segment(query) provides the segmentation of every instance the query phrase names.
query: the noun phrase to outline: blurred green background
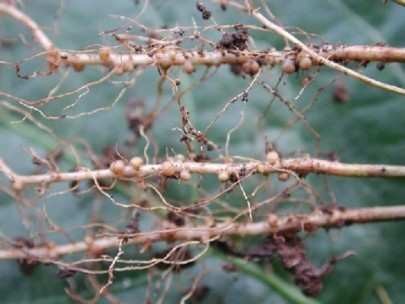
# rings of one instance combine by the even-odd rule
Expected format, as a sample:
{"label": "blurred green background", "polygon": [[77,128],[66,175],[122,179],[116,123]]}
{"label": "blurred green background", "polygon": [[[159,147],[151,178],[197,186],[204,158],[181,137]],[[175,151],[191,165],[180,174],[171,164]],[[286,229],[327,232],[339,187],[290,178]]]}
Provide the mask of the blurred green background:
{"label": "blurred green background", "polygon": [[[334,152],[345,162],[405,164],[405,97],[374,89],[324,68],[299,100],[299,108],[311,102],[318,89],[324,88],[318,100],[306,116],[309,122],[320,135],[320,153]],[[404,281],[405,263],[403,259],[405,244],[402,239],[405,229],[405,223],[394,223],[354,226],[337,231],[319,232],[306,238],[305,243],[312,261],[319,266],[332,255],[337,255],[347,250],[354,250],[357,255],[339,263],[336,268],[326,279],[319,301],[323,303],[383,303],[377,295],[377,289],[384,289],[393,303],[401,303],[405,295]],[[373,44],[383,42],[395,46],[404,46],[405,8],[390,3],[383,6],[382,1],[296,0],[289,1],[269,0],[268,4],[281,23],[293,30],[297,28],[320,36],[316,40],[339,44]],[[58,47],[65,49],[79,49],[98,44],[111,44],[113,40],[99,33],[122,26],[125,22],[112,16],[136,16],[145,1],[70,0],[64,1],[24,1],[23,10],[44,27]],[[223,147],[227,130],[237,124],[240,111],[244,112],[245,119],[242,127],[233,134],[230,146],[231,154],[263,158],[264,138],[276,139],[277,148],[286,155],[300,151],[313,154],[317,152],[315,139],[302,123],[296,123],[293,127],[285,129],[286,122],[294,115],[277,101],[266,116],[264,123],[259,128],[255,120],[266,108],[271,98],[263,89],[253,88],[247,104],[236,102],[212,128],[208,136]],[[149,69],[137,79],[136,83],[112,109],[73,120],[44,121],[60,137],[67,139],[84,138],[98,154],[107,146],[122,144],[130,135],[125,118],[126,105],[131,100],[143,99],[148,106],[155,101],[158,76],[156,69]],[[228,273],[221,270],[222,260],[208,255],[192,267],[176,275],[176,282],[165,302],[176,303],[189,286],[191,278],[199,271],[206,268],[210,270],[202,282],[210,289],[202,303],[286,303],[276,292],[256,279],[238,272]],[[2,303],[67,303],[71,301],[64,293],[66,282],[58,278],[54,267],[41,266],[29,276],[23,275],[15,262],[0,262],[0,291]],[[43,153],[57,146],[54,138],[29,123],[11,123],[22,117],[0,107],[0,156],[19,173],[34,172],[28,148]],[[248,85],[250,79],[242,79],[232,75],[227,67],[221,67],[213,77],[202,83],[185,96],[184,102],[196,127],[202,129],[210,122],[226,101]],[[339,204],[346,206],[368,206],[401,204],[405,202],[405,184],[403,180],[328,178],[329,185]],[[40,207],[46,204],[50,218],[61,227],[73,227],[86,223],[94,205],[89,203],[97,201],[112,222],[123,214],[101,197],[91,195],[77,196],[67,194],[62,196],[39,198]],[[147,26],[154,27],[199,24],[204,24],[193,0],[152,0],[139,20]],[[20,97],[33,99],[45,96],[61,77],[62,73],[48,77],[26,81],[18,78],[12,66],[0,65],[0,89]],[[179,126],[180,116],[174,104],[159,120],[152,131],[159,144],[159,154],[164,156],[166,146],[183,153],[178,132],[172,129]],[[146,272],[132,272],[119,275],[112,289],[113,293],[125,303],[143,303],[147,281]],[[0,192],[0,233],[8,237],[30,236],[30,232],[24,225],[19,209],[9,196]],[[78,105],[65,113],[75,114],[110,105],[122,87],[122,83],[109,83],[94,87],[80,101]],[[0,60],[17,62],[39,51],[35,43],[29,39],[26,45],[18,41],[0,46]],[[374,63],[363,70],[366,74],[400,86],[405,86],[405,70],[403,65],[391,64],[379,72]],[[216,22],[224,24],[243,23],[253,24],[256,22],[230,8],[225,13],[206,0]],[[103,69],[91,68],[82,73],[70,73],[63,85],[64,91],[103,76]],[[9,18],[0,15],[0,38],[15,38],[22,32],[29,38],[29,32]],[[292,98],[298,94],[304,74],[300,73],[287,77],[280,89],[284,97]],[[252,32],[256,48],[283,47],[283,41],[273,34]],[[344,105],[333,101],[333,86],[326,85],[334,78],[344,83],[349,93],[349,100]],[[63,107],[73,102],[74,98],[66,98],[46,108],[48,113],[57,115],[63,111]],[[325,201],[332,200],[325,191],[324,178],[310,177],[309,181],[318,189]],[[176,71],[184,86],[198,80],[203,72],[199,71],[191,76]],[[193,191],[175,184],[171,196],[189,198]],[[277,68],[262,75],[275,84],[280,72]],[[41,64],[41,60],[23,64],[23,72],[33,71]],[[166,83],[162,99],[169,101],[171,94],[170,88]],[[83,296],[90,297],[88,286],[78,284]],[[134,148],[134,153],[142,152],[144,141]],[[65,160],[63,167],[70,170],[73,163]],[[50,192],[61,190],[64,186],[53,186]],[[80,232],[71,234],[80,238]],[[31,211],[38,213],[39,207]]]}

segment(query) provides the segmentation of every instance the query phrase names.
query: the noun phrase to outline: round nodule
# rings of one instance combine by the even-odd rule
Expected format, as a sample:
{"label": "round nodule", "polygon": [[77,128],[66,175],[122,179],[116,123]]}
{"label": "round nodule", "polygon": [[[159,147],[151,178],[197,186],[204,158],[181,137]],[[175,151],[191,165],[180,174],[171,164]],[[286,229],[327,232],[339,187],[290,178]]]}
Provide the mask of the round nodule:
{"label": "round nodule", "polygon": [[142,166],[144,162],[142,158],[140,157],[133,157],[130,161],[130,163],[133,168],[137,170]]}
{"label": "round nodule", "polygon": [[230,178],[230,174],[226,171],[222,171],[218,173],[218,178],[221,182],[225,182],[229,180]]}
{"label": "round nodule", "polygon": [[293,60],[286,58],[288,59],[285,59],[282,65],[282,69],[284,73],[288,74],[292,74],[292,73],[296,72],[295,62]]}
{"label": "round nodule", "polygon": [[122,160],[115,160],[117,161],[113,161],[110,165],[110,170],[111,170],[113,174],[118,175],[123,175],[125,168],[125,162]]}

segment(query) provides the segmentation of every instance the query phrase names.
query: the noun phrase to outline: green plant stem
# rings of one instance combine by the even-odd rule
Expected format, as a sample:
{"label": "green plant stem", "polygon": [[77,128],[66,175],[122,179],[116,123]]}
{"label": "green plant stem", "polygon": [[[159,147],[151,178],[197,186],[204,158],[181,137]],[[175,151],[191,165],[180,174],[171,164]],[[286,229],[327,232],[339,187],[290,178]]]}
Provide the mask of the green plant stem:
{"label": "green plant stem", "polygon": [[298,288],[291,284],[287,282],[273,272],[270,274],[265,272],[259,267],[253,263],[240,258],[225,255],[217,251],[212,250],[213,254],[218,257],[231,263],[236,266],[239,270],[248,275],[255,278],[271,288],[286,300],[291,303],[300,304],[321,304],[316,300],[308,297],[303,294]]}

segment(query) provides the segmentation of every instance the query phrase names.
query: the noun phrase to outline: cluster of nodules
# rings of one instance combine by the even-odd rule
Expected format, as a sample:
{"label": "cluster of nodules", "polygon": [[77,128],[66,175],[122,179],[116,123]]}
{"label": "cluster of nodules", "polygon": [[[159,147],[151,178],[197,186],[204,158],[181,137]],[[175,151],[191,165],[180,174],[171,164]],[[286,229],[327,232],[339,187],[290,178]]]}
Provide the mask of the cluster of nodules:
{"label": "cluster of nodules", "polygon": [[[56,71],[61,65],[71,66],[76,72],[80,72],[84,70],[87,64],[78,56],[79,55],[62,52],[57,49],[53,49],[47,52],[47,60],[50,72]],[[113,60],[113,53],[110,47],[101,47],[98,51],[98,57],[101,64],[113,70],[115,74],[120,75],[126,73],[131,72],[135,69],[135,65],[129,56],[119,64],[116,64]]]}
{"label": "cluster of nodules", "polygon": [[124,60],[118,65],[114,66],[114,65],[111,58],[111,49],[108,47],[101,47],[99,50],[98,55],[102,64],[108,67],[114,67],[114,73],[120,75],[128,72],[132,72],[135,68],[135,66],[132,60]]}
{"label": "cluster of nodules", "polygon": [[181,66],[184,72],[188,74],[193,74],[196,70],[195,65],[216,66],[223,64],[229,64],[232,66],[237,66],[240,73],[246,74],[252,76],[258,73],[263,63],[262,60],[257,60],[256,56],[250,56],[248,53],[220,51],[220,59],[218,54],[213,55],[209,53],[199,52],[183,52],[179,50],[166,50],[164,51],[160,51],[154,55],[154,59],[157,65],[164,71],[168,70],[171,66]]}
{"label": "cluster of nodules", "polygon": [[119,177],[128,177],[132,176],[137,175],[137,172],[139,172],[141,167],[144,163],[144,160],[140,157],[136,156],[127,161],[121,160],[117,160],[113,161],[110,165],[110,169],[113,174]]}
{"label": "cluster of nodules", "polygon": [[[166,72],[171,66],[181,66],[184,72],[188,74],[195,72],[195,65],[216,66],[223,64],[229,64],[233,73],[237,75],[248,75],[252,77],[258,73],[264,65],[272,66],[276,64],[280,64],[284,73],[289,74],[295,73],[299,70],[306,70],[319,63],[314,61],[309,54],[297,47],[291,48],[285,48],[281,53],[275,50],[259,51],[249,51],[248,44],[249,38],[249,34],[246,28],[242,25],[234,25],[234,31],[228,32],[224,32],[221,38],[215,46],[216,51],[206,52],[202,50],[196,51],[187,51],[179,48],[169,47],[165,47],[147,54],[145,58],[145,65],[156,65],[161,71]],[[136,67],[130,54],[122,55],[114,54],[110,47],[103,46],[99,49],[95,59],[101,64],[113,70],[115,74],[120,75],[126,73],[132,72]],[[58,69],[60,65],[64,64],[72,67],[75,71],[80,72],[85,68],[85,63],[78,55],[61,52],[56,49],[48,51],[47,58],[49,66],[51,72]],[[208,14],[209,12],[199,0],[196,8],[203,14]]]}
{"label": "cluster of nodules", "polygon": [[[161,51],[155,54],[154,57],[155,61],[161,69],[165,71],[169,69],[173,65],[182,66],[184,72],[191,75],[195,71],[195,67],[192,60],[191,55],[187,54],[180,51],[172,50],[164,50],[166,51]],[[197,56],[204,56],[202,53]]]}
{"label": "cluster of nodules", "polygon": [[299,70],[306,70],[310,68],[314,65],[314,63],[310,55],[303,51],[299,51],[298,53],[294,53],[286,55],[282,62],[282,68],[283,72],[287,74],[291,74],[296,72]]}
{"label": "cluster of nodules", "polygon": [[281,165],[281,157],[279,153],[275,150],[269,150],[266,155],[266,162],[264,163],[260,163],[257,165],[256,172],[265,175],[269,174],[272,170],[273,168],[277,168],[278,172],[278,179],[283,182],[288,180],[290,175],[287,171],[280,171]]}
{"label": "cluster of nodules", "polygon": [[[182,168],[181,164],[185,161],[185,157],[180,154],[169,158],[163,162],[161,164],[157,173],[162,176],[168,178],[173,178],[180,179],[186,181],[191,179],[191,174],[187,169]],[[122,160],[117,160],[111,163],[110,168],[111,172],[117,177],[129,177],[142,176],[143,174],[141,171],[142,166],[144,165],[144,161],[141,157],[135,156],[128,161]]]}
{"label": "cluster of nodules", "polygon": [[[143,177],[147,175],[158,175],[167,178],[172,178],[187,181],[191,179],[190,160],[187,166],[185,155],[179,154],[173,157],[169,157],[158,165],[152,165],[148,168],[144,167],[144,161],[141,157],[136,156],[129,160],[119,160],[113,161],[110,165],[110,169],[114,176],[120,178]],[[252,173],[258,173],[265,176],[272,172],[277,172],[280,181],[288,181],[290,173],[280,170],[281,166],[281,161],[279,153],[273,150],[267,153],[265,162],[258,162],[256,163]],[[227,182],[238,182],[240,178],[247,175],[246,167],[234,166],[230,162],[228,166],[223,166],[218,171],[210,173],[216,173],[219,181],[224,183]],[[197,173],[200,170],[195,169]],[[204,166],[202,162],[202,167]]]}
{"label": "cluster of nodules", "polygon": [[229,64],[232,72],[236,75],[243,75],[254,76],[266,65],[271,67],[276,64],[280,64],[283,72],[287,74],[291,74],[301,70],[308,70],[316,64],[314,60],[305,51],[291,52],[286,52],[282,55],[276,53],[272,54],[272,51],[259,53],[237,50],[220,50],[221,60],[207,53],[201,52],[192,52],[188,53],[173,49],[169,50],[160,51],[154,55],[154,61],[164,72],[173,66],[182,66],[183,71],[188,74],[192,74],[196,70],[195,65],[197,64],[209,66],[217,66],[221,64]]}
{"label": "cluster of nodules", "polygon": [[[284,73],[289,74],[295,73],[299,70],[307,70],[316,64],[311,56],[304,51],[296,50],[286,50],[281,54],[275,51],[263,52],[250,52],[246,50],[234,49],[228,49],[225,47],[218,49],[219,54],[214,52],[210,53],[199,51],[195,51],[187,52],[180,49],[162,49],[153,54],[149,54],[150,61],[146,60],[144,64],[149,64],[153,63],[165,72],[172,66],[181,66],[184,72],[191,75],[196,70],[195,65],[217,66],[221,64],[229,64],[231,67],[231,71],[237,75],[246,75],[253,76],[257,74],[264,65],[272,66],[275,64],[280,64]],[[108,47],[101,47],[98,51],[98,58],[101,64],[113,70],[115,74],[119,75],[131,72],[136,68],[131,56],[123,56],[121,61],[118,65],[113,58],[112,50]],[[47,58],[50,71],[56,71],[61,64],[70,65],[75,71],[80,72],[85,69],[85,63],[80,60],[77,55],[61,53],[57,50],[48,51]],[[238,35],[241,33],[233,33]]]}

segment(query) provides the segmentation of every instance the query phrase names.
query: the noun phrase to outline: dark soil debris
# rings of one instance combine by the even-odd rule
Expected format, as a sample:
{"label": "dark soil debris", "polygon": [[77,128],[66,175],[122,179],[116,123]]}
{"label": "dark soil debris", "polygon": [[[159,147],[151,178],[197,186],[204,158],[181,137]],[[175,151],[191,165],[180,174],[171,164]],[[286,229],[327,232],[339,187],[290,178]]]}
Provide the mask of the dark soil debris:
{"label": "dark soil debris", "polygon": [[248,32],[246,29],[242,29],[238,28],[235,32],[231,33],[228,32],[224,33],[221,39],[217,44],[217,48],[221,49],[234,50],[244,50],[248,49],[248,39],[249,37]]}

